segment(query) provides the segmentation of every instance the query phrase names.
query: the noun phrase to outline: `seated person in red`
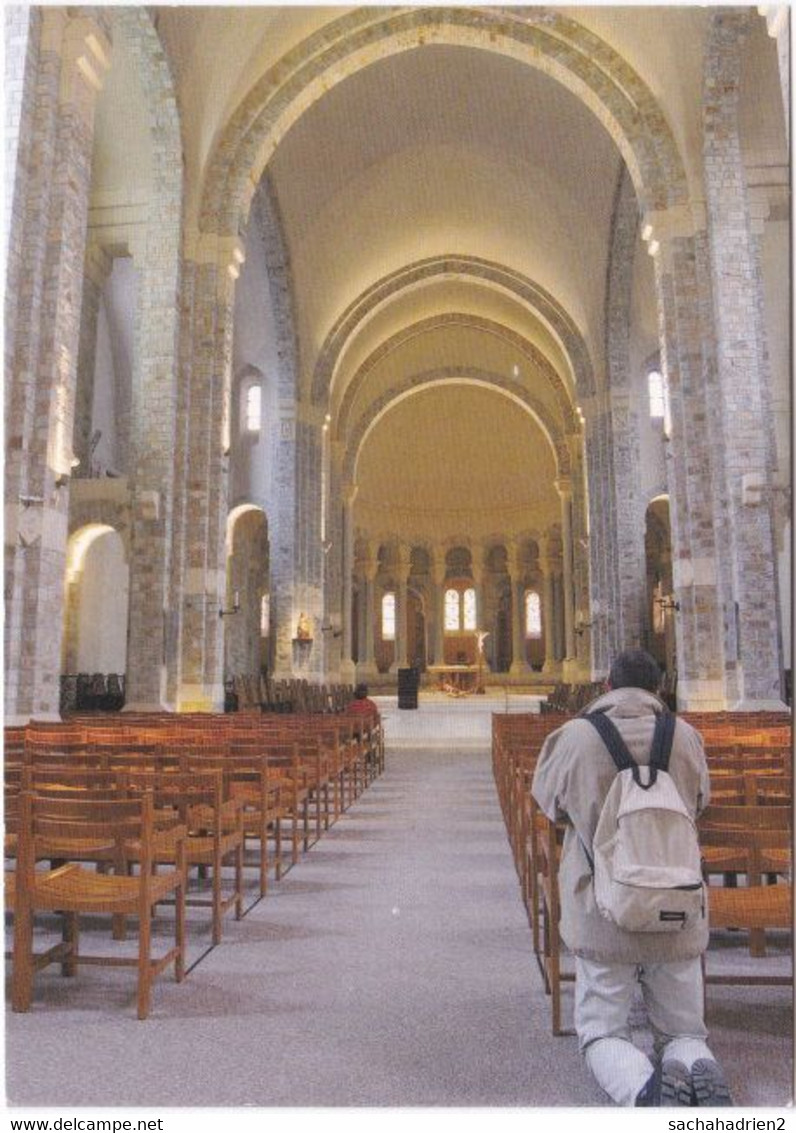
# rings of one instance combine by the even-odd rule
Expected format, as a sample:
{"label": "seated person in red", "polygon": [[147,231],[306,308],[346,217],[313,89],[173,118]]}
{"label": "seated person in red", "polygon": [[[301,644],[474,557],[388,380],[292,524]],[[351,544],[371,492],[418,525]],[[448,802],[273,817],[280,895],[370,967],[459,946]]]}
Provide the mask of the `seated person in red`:
{"label": "seated person in red", "polygon": [[379,710],[375,702],[368,697],[368,685],[361,683],[354,688],[354,700],[348,704],[346,711],[350,713],[365,714],[373,716],[377,722],[380,718]]}

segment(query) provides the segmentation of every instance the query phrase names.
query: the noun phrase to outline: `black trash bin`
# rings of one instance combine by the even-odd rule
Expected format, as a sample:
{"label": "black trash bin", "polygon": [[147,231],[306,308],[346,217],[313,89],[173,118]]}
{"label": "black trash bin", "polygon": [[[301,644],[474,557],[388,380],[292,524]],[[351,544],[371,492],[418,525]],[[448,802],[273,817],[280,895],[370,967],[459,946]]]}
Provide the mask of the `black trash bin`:
{"label": "black trash bin", "polygon": [[420,678],[419,668],[403,668],[398,670],[398,709],[418,709],[418,694]]}

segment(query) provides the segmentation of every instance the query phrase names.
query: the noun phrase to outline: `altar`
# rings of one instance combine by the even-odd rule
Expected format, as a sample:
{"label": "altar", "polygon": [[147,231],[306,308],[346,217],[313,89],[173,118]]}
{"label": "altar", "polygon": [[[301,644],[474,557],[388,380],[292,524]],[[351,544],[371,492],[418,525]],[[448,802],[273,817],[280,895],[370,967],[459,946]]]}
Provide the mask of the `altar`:
{"label": "altar", "polygon": [[479,685],[479,666],[467,664],[445,664],[441,665],[428,665],[427,672],[440,690],[445,690],[446,686],[451,686],[463,692],[476,692]]}

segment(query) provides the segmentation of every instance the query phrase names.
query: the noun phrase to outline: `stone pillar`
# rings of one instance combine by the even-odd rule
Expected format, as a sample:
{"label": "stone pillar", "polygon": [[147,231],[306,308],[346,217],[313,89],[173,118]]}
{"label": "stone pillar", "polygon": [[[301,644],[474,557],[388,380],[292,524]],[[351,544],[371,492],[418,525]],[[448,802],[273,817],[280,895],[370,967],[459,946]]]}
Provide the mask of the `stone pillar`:
{"label": "stone pillar", "polygon": [[441,665],[445,663],[444,654],[444,606],[445,584],[447,569],[445,559],[445,550],[441,547],[435,547],[431,574],[433,611],[432,634],[434,665]]}
{"label": "stone pillar", "polygon": [[363,653],[357,666],[357,677],[371,677],[376,675],[375,652],[376,590],[375,581],[379,568],[377,548],[374,555],[370,544],[368,550],[368,556],[362,567],[364,618]]}
{"label": "stone pillar", "polygon": [[576,655],[575,642],[573,578],[572,515],[572,498],[571,481],[562,478],[555,482],[561,502],[562,528],[562,571],[565,638],[565,661],[573,661]]}
{"label": "stone pillar", "polygon": [[44,9],[35,29],[38,36],[35,86],[24,91],[32,130],[27,169],[16,168],[13,209],[21,255],[10,249],[7,268],[5,337],[7,449],[5,471],[5,706],[7,723],[58,716],[69,491],[67,485],[74,466],[72,446],[80,319],[96,97],[109,64],[110,42],[105,17],[69,16],[70,8]]}
{"label": "stone pillar", "polygon": [[353,609],[352,594],[354,563],[354,529],[353,506],[357,491],[356,485],[349,485],[343,491],[343,594],[342,627],[343,640],[340,673],[341,682],[353,683],[356,676],[356,669],[352,655],[352,617]]}
{"label": "stone pillar", "polygon": [[544,641],[544,658],[543,673],[548,674],[557,670],[555,658],[553,578],[554,562],[550,537],[546,536],[542,540],[540,546],[539,564],[542,572],[542,610]]}
{"label": "stone pillar", "polygon": [[507,549],[507,568],[511,586],[512,606],[512,661],[509,672],[511,676],[523,676],[530,673],[530,668],[527,662],[525,644],[526,640],[524,620],[524,588],[518,549],[515,544],[508,544]]}
{"label": "stone pillar", "polygon": [[581,402],[585,408],[589,481],[590,525],[590,610],[600,609],[600,615],[590,617],[592,657],[595,674],[607,675],[610,663],[620,648],[639,647],[648,624],[646,605],[644,529],[645,500],[641,464],[638,374],[634,372],[630,348],[631,314],[639,222],[637,197],[629,172],[625,169],[617,186],[612,219],[607,279],[606,322],[607,387]]}
{"label": "stone pillar", "polygon": [[[244,254],[240,240],[201,236],[193,244],[194,301],[193,342],[186,464],[186,520],[183,533],[183,582],[181,599],[179,709],[185,711],[220,711],[223,707],[223,619],[218,616],[226,597],[227,453],[229,446],[229,409],[234,286]],[[142,563],[147,543],[146,524],[159,524],[160,493],[139,487],[134,514],[134,530],[141,530]],[[135,644],[131,639],[130,656]]]}
{"label": "stone pillar", "polygon": [[[472,569],[476,600],[476,629],[482,631],[486,630],[485,616],[486,612],[486,607],[484,577],[486,568],[484,561],[477,562],[474,554],[472,560]],[[483,671],[489,673],[491,669],[485,651],[482,660]],[[476,656],[479,654],[476,646]]]}
{"label": "stone pillar", "polygon": [[399,668],[408,667],[408,635],[407,631],[408,611],[408,580],[411,568],[410,549],[407,545],[401,545],[399,549],[399,559],[394,571],[396,580],[396,626],[395,659],[389,671],[394,672]]}
{"label": "stone pillar", "polygon": [[718,399],[707,242],[699,209],[682,207],[646,216],[642,234],[654,259],[658,297],[662,371],[667,382],[671,415],[671,432],[667,455],[667,476],[672,531],[674,595],[680,607],[677,619],[678,706],[686,710],[719,710],[727,707],[724,676],[725,643],[723,611],[725,582],[718,562],[730,557],[718,548],[729,538],[721,523],[721,493],[717,475],[722,437]]}
{"label": "stone pillar", "polygon": [[738,121],[742,51],[750,23],[747,11],[730,9],[713,14],[706,63],[705,118],[705,184],[717,345],[718,380],[723,436],[722,496],[726,504],[730,544],[722,549],[732,565],[729,587],[730,607],[727,615],[735,621],[736,639],[732,653],[727,642],[725,660],[726,695],[729,708],[747,710],[783,707],[772,483],[774,457],[767,345],[760,315],[762,282],[752,226]]}

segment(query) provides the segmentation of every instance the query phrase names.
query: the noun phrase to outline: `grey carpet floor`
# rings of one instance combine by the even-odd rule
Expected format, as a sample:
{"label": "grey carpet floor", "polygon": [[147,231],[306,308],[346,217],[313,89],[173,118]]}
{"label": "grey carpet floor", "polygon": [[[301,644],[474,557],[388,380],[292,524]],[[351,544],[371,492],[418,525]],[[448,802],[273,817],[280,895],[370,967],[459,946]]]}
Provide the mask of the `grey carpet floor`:
{"label": "grey carpet floor", "polygon": [[[150,1020],[137,1022],[130,972],[90,967],[66,982],[51,968],[37,976],[34,1006],[26,1015],[7,1014],[6,1047],[7,1097],[11,1106],[596,1106],[607,1101],[586,1075],[573,1037],[552,1038],[548,1005],[530,947],[530,935],[493,785],[487,748],[471,746],[457,750],[406,748],[389,754],[387,771],[242,922],[226,921],[223,941],[178,986],[169,977],[157,981]],[[727,1064],[739,1104],[785,1106],[792,1096],[790,989],[714,988],[711,995],[712,1046]],[[564,994],[565,1018],[571,1018],[571,984]]]}

